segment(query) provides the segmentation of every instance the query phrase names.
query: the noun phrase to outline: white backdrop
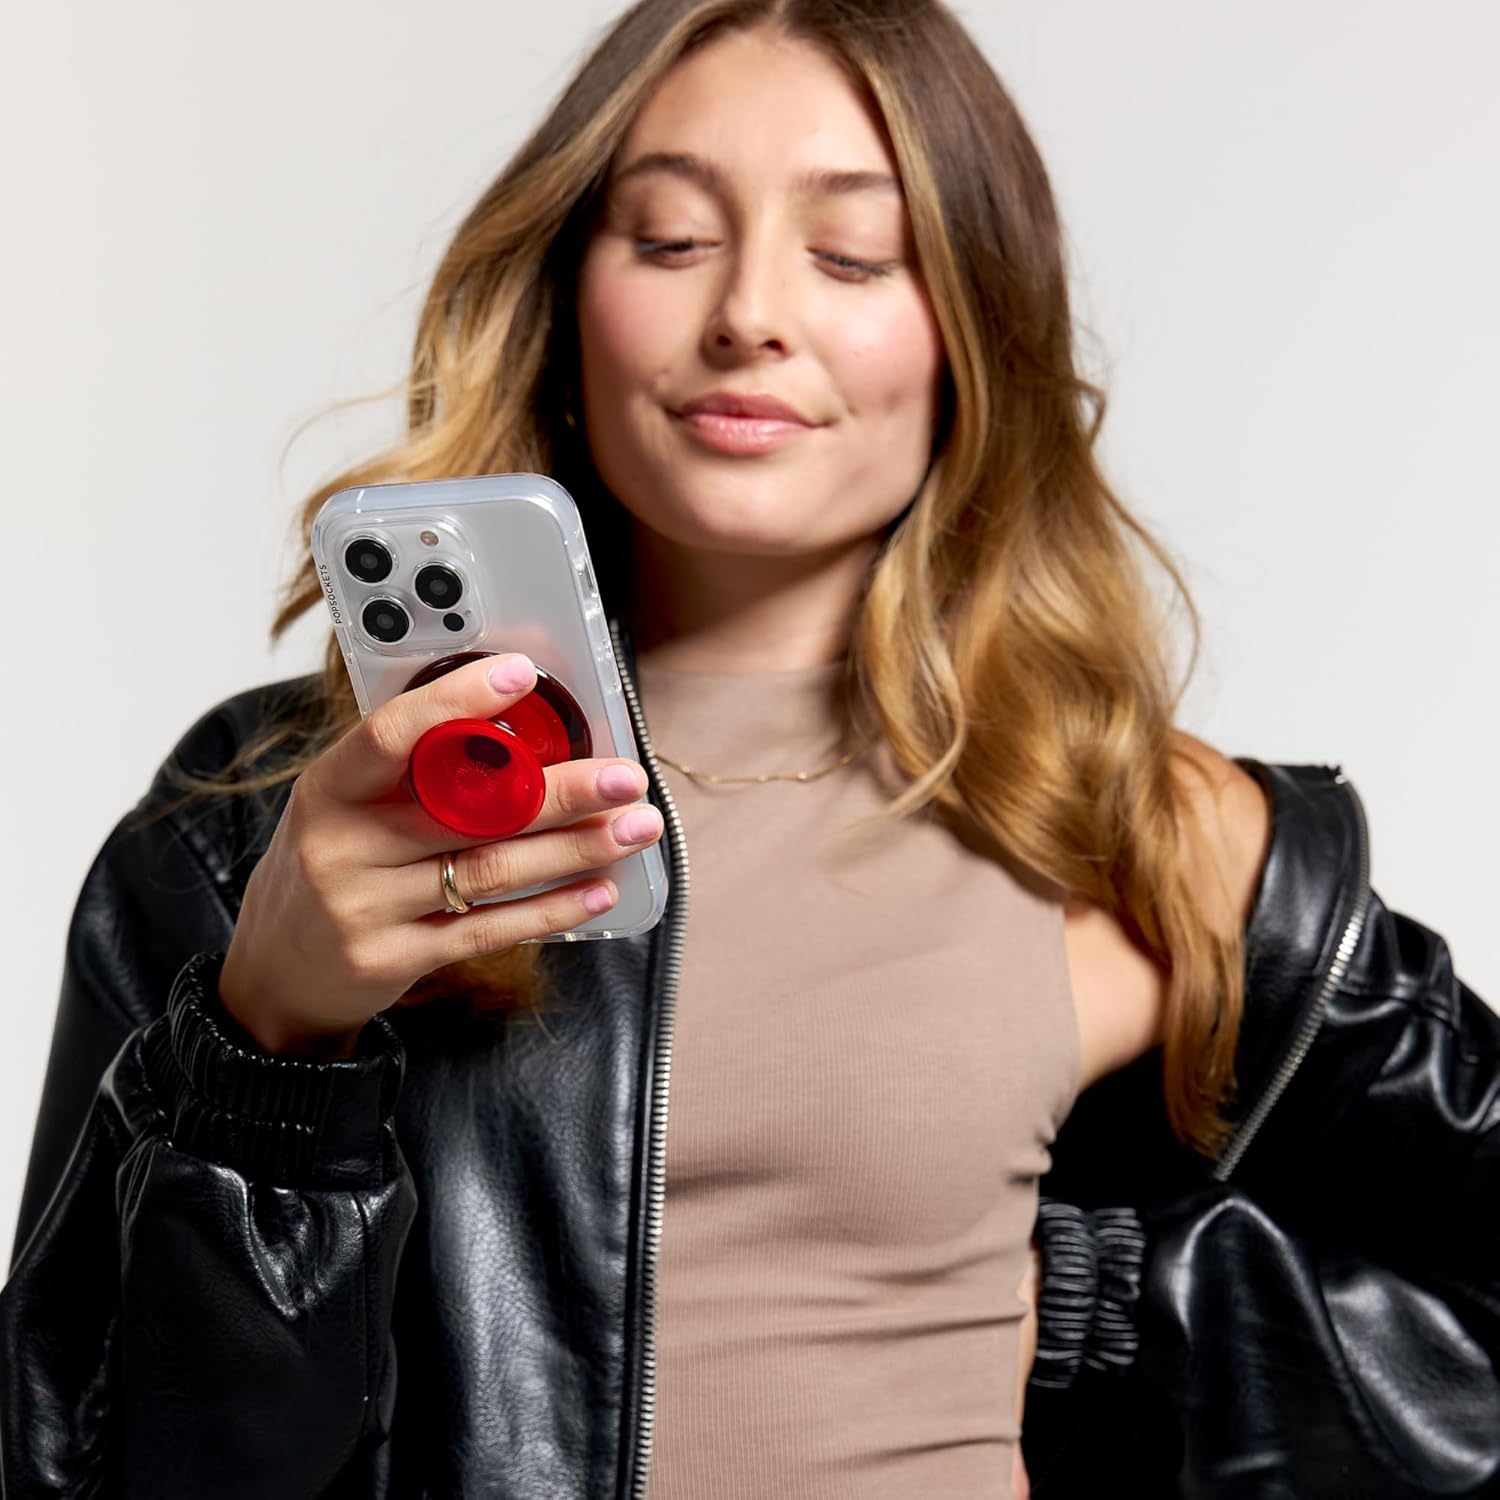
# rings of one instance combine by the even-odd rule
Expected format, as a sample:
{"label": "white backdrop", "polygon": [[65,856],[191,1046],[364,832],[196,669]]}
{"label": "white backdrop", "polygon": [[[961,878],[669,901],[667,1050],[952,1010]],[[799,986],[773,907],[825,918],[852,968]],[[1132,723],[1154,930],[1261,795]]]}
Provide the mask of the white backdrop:
{"label": "white backdrop", "polygon": [[[1071,238],[1087,368],[1113,392],[1105,449],[1116,482],[1184,560],[1207,624],[1206,653],[1184,722],[1231,754],[1345,764],[1370,808],[1376,887],[1450,937],[1460,973],[1492,1000],[1500,996],[1500,934],[1492,920],[1500,803],[1495,787],[1497,587],[1496,349],[1500,339],[1500,10],[1489,0],[1324,0],[1202,6],[1190,0],[988,0],[963,9],[1026,114],[1053,173]],[[3,744],[5,984],[0,1125],[0,1245],[13,1221],[53,1014],[68,912],[93,852],[181,731],[212,703],[246,685],[312,668],[325,626],[319,611],[273,654],[264,638],[294,508],[315,482],[396,431],[396,407],[377,404],[323,423],[282,455],[296,425],[327,402],[388,387],[400,378],[420,291],[453,224],[537,117],[615,4],[561,0],[542,7],[446,0],[270,0],[248,11],[173,0],[65,0],[13,9],[0,89],[6,568],[3,616],[12,640]]]}

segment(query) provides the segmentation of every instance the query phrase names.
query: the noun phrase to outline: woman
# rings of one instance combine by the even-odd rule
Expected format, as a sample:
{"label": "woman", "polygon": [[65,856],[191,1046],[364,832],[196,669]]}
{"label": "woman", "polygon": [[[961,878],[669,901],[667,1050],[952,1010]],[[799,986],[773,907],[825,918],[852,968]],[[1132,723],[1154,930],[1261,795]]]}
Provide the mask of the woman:
{"label": "woman", "polygon": [[[1272,784],[1173,728],[1170,675],[1135,553],[1169,564],[1109,492],[1090,454],[1103,400],[1074,374],[1062,253],[1046,176],[1011,102],[953,18],[936,4],[648,0],[624,16],[454,237],[423,312],[412,373],[409,441],[328,488],[430,476],[526,469],[555,473],[579,498],[636,704],[643,760],[554,766],[535,827],[504,844],[458,846],[399,793],[409,747],[434,722],[504,710],[534,679],[524,657],[473,663],[358,722],[336,650],[322,675],[220,704],[180,745],[145,804],[106,844],[81,899],[3,1326],[5,1494],[966,1496],[997,1493],[1016,1472],[1028,1248],[1049,1147],[1080,1090],[1160,1059],[1159,1093],[1120,1127],[1166,1126],[1200,1160],[1231,1139],[1248,920],[1265,906]],[[467,911],[472,900],[595,868],[667,835],[673,890],[662,926],[628,942],[536,946],[612,900],[608,881]],[[309,569],[296,580],[277,630],[320,598]]]}

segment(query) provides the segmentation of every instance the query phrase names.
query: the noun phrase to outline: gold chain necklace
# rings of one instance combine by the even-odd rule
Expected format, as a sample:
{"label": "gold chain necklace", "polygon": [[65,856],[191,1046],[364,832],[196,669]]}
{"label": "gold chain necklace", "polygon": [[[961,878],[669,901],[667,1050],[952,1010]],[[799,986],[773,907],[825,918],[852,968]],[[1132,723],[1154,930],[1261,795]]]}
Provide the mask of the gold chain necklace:
{"label": "gold chain necklace", "polygon": [[849,764],[864,753],[866,747],[862,746],[848,752],[837,760],[819,769],[790,772],[765,773],[748,776],[722,776],[689,767],[668,757],[658,750],[654,751],[656,759],[674,768],[695,781],[717,785],[740,784],[764,784],[775,781],[808,782],[816,781]]}

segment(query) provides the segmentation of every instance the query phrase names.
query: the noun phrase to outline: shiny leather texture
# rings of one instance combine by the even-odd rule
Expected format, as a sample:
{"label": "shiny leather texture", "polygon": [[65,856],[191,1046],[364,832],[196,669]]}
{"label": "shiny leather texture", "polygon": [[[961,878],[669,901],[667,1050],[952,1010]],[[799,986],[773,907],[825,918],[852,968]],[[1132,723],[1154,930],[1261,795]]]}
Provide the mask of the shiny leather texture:
{"label": "shiny leather texture", "polygon": [[[5,1500],[60,1496],[584,1499],[639,1493],[650,1076],[669,939],[686,915],[671,899],[661,925],[638,938],[547,947],[568,1004],[537,1022],[478,1020],[446,1001],[387,1013],[349,1063],[312,1064],[260,1055],[217,1009],[214,982],[246,881],[284,806],[285,788],[121,823],[102,848],[79,897],[10,1280],[0,1295],[0,1472]],[[1401,1360],[1391,1401],[1360,1430],[1396,1454],[1404,1474],[1490,1483],[1500,1462],[1490,1362],[1498,1351],[1496,1018],[1455,979],[1440,938],[1377,905],[1316,1042],[1232,1181],[1220,1183],[1166,1131],[1154,1056],[1090,1089],[1059,1136],[1045,1192],[1088,1208],[1133,1203],[1149,1229],[1140,1356],[1130,1371],[1086,1372],[1070,1390],[1030,1392],[1025,1443],[1038,1498],[1111,1493],[1216,1496],[1483,1494],[1483,1488],[1347,1488],[1339,1379],[1375,1384],[1387,1350]],[[1346,791],[1331,771],[1248,764],[1272,795],[1275,832],[1248,934],[1251,991],[1241,1049],[1243,1097],[1251,1103],[1282,1060],[1354,897]],[[204,716],[175,750],[176,762],[203,773],[221,768],[257,729],[307,700],[309,679],[240,694]],[[1251,1311],[1265,1342],[1221,1366],[1225,1307]],[[164,768],[141,807],[150,813],[176,796]]]}
{"label": "shiny leather texture", "polygon": [[1363,895],[1369,906],[1342,979],[1327,992],[1322,1024],[1271,1113],[1228,1180],[1218,1180],[1212,1163],[1175,1148],[1160,1116],[1160,1055],[1151,1054],[1083,1094],[1057,1139],[1044,1193],[1088,1209],[1129,1203],[1147,1232],[1136,1363],[1124,1372],[1083,1369],[1067,1391],[1028,1388],[1024,1444],[1036,1500],[1120,1493],[1225,1500],[1412,1500],[1419,1496],[1500,1496],[1500,1019],[1455,976],[1446,943],[1427,927],[1387,908],[1362,880],[1363,815],[1341,775],[1325,768],[1269,766],[1246,760],[1272,801],[1273,836],[1247,929],[1247,1010],[1237,1059],[1242,1119],[1275,1078],[1323,989],[1340,940]]}

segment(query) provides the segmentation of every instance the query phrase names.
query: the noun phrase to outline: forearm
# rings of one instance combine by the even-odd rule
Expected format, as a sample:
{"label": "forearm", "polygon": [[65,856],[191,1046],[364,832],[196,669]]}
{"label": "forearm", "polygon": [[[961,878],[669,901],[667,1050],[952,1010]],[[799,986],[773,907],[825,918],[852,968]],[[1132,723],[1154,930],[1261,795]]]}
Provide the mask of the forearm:
{"label": "forearm", "polygon": [[259,1057],[236,1046],[191,993],[205,970],[190,964],[165,1017],[133,1035],[107,1073],[83,1137],[58,1192],[0,1296],[0,1381],[4,1390],[3,1491],[7,1497],[73,1494],[97,1478],[126,1495],[311,1496],[321,1494],[366,1444],[379,1441],[395,1390],[389,1330],[397,1269],[415,1201],[389,1122],[400,1056],[321,1066]]}

